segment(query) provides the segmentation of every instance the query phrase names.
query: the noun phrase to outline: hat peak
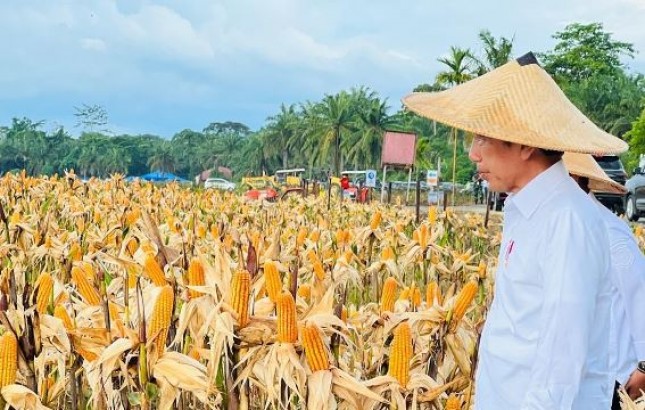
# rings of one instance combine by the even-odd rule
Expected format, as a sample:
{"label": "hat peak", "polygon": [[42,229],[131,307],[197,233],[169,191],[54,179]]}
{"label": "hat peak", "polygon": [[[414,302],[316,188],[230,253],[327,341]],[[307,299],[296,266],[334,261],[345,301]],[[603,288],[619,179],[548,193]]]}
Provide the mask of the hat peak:
{"label": "hat peak", "polygon": [[540,65],[536,57],[533,52],[529,52],[516,59],[517,63],[521,66],[524,66],[533,64]]}

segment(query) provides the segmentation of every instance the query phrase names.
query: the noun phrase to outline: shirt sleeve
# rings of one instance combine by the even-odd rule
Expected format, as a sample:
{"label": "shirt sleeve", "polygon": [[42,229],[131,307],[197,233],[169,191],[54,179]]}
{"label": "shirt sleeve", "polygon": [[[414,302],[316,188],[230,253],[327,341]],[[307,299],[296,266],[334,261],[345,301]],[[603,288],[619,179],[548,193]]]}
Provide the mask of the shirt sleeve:
{"label": "shirt sleeve", "polygon": [[595,320],[596,300],[600,287],[601,280],[608,280],[609,246],[605,229],[602,224],[593,225],[591,221],[585,221],[585,216],[568,209],[559,211],[550,223],[549,237],[542,239],[544,245],[539,253],[544,298],[539,320],[540,334],[529,383],[520,410],[571,409],[578,392],[587,357],[591,330]]}
{"label": "shirt sleeve", "polygon": [[645,361],[645,259],[632,235],[625,231],[618,232],[614,230],[611,237],[618,237],[617,241],[612,239],[611,249],[612,281],[616,286],[623,300],[636,354],[639,361]]}

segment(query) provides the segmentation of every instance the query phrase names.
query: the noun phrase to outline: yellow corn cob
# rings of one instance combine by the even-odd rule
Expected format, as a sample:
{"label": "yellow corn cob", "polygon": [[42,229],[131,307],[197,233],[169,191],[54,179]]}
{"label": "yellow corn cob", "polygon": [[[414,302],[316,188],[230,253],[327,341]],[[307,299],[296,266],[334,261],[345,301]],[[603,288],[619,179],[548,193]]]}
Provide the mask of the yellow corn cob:
{"label": "yellow corn cob", "polygon": [[302,333],[303,335],[303,345],[308,365],[313,372],[329,369],[329,361],[328,354],[322,339],[319,328],[314,324],[304,326]]}
{"label": "yellow corn cob", "polygon": [[313,266],[313,268],[316,278],[320,281],[324,280],[325,276],[325,272],[322,263],[318,261]]}
{"label": "yellow corn cob", "polygon": [[93,352],[92,352],[80,347],[76,347],[75,349],[77,353],[81,355],[81,357],[89,362],[92,362],[98,359],[98,355]]}
{"label": "yellow corn cob", "polygon": [[[36,244],[40,243],[40,241],[42,237],[40,232],[38,231],[36,231],[33,235],[33,243]],[[80,229],[79,231],[81,231]]]}
{"label": "yellow corn cob", "polygon": [[378,212],[374,213],[371,219],[370,225],[370,229],[373,231],[377,229],[378,228],[380,224],[382,219],[382,215],[380,211],[376,211]]}
{"label": "yellow corn cob", "polygon": [[152,242],[147,241],[147,242],[142,243],[141,242],[140,247],[144,253],[145,252],[146,254],[155,252],[155,249],[151,243]]}
{"label": "yellow corn cob", "polygon": [[329,248],[327,248],[323,250],[322,253],[323,260],[331,258],[334,256],[334,252],[333,249]]}
{"label": "yellow corn cob", "polygon": [[410,298],[410,289],[409,287],[405,287],[401,292],[399,296],[399,300],[409,300]]}
{"label": "yellow corn cob", "polygon": [[54,312],[54,316],[62,321],[64,326],[67,331],[69,331],[73,330],[74,326],[72,321],[65,308],[65,307],[59,304],[55,307]]}
{"label": "yellow corn cob", "polygon": [[126,247],[131,257],[135,254],[139,247],[139,245],[138,241],[136,237],[131,237],[128,242]]}
{"label": "yellow corn cob", "polygon": [[444,405],[444,410],[461,410],[461,399],[453,393],[452,393],[447,400],[445,406]]}
{"label": "yellow corn cob", "polygon": [[428,244],[428,228],[426,224],[422,224],[419,229],[419,244],[423,250],[426,248]]}
{"label": "yellow corn cob", "polygon": [[278,338],[278,341],[284,343],[295,343],[297,340],[298,334],[296,318],[296,308],[294,300],[291,293],[285,291],[280,296],[277,305]]}
{"label": "yellow corn cob", "polygon": [[240,328],[244,327],[248,322],[248,303],[250,287],[250,275],[248,271],[242,270],[237,270],[233,276],[231,290],[231,296],[232,306],[238,316],[238,321]]}
{"label": "yellow corn cob", "polygon": [[199,350],[196,346],[192,346],[189,351],[188,354],[188,356],[198,361],[200,360],[200,355]]}
{"label": "yellow corn cob", "polygon": [[260,241],[260,236],[261,236],[259,231],[253,231],[249,236],[248,240],[249,240],[250,245],[252,245],[257,252],[259,247]]}
{"label": "yellow corn cob", "polygon": [[133,289],[136,286],[138,274],[137,273],[137,268],[131,267],[133,266],[130,266],[126,267],[128,274],[128,285],[129,289]]}
{"label": "yellow corn cob", "polygon": [[383,286],[381,300],[381,313],[386,312],[392,312],[394,309],[394,305],[395,301],[397,284],[395,279],[389,276],[385,281]]}
{"label": "yellow corn cob", "polygon": [[72,261],[80,261],[82,258],[82,251],[80,246],[78,242],[74,242],[71,246],[68,254],[68,258]]}
{"label": "yellow corn cob", "polygon": [[[193,258],[190,263],[188,271],[188,284],[192,286],[205,286],[204,270],[204,266],[199,258]],[[189,299],[199,297],[202,293],[196,290],[189,289],[188,293]]]}
{"label": "yellow corn cob", "polygon": [[312,242],[316,242],[319,240],[320,236],[320,231],[318,230],[314,230],[310,233],[309,238]]}
{"label": "yellow corn cob", "polygon": [[125,333],[124,324],[121,319],[120,312],[118,307],[115,303],[109,302],[109,312],[111,323],[112,328],[116,327],[122,336]]}
{"label": "yellow corn cob", "polygon": [[54,283],[50,273],[46,272],[40,275],[39,281],[36,304],[36,310],[41,314],[47,314],[47,308],[51,301]]}
{"label": "yellow corn cob", "polygon": [[394,337],[390,349],[388,374],[396,379],[401,386],[405,387],[409,380],[409,366],[413,351],[410,327],[407,322],[403,322],[394,330]]}
{"label": "yellow corn cob", "polygon": [[264,266],[264,273],[266,290],[268,295],[270,299],[273,303],[277,303],[279,297],[282,289],[282,283],[278,269],[276,263],[270,260],[266,260]]}
{"label": "yellow corn cob", "polygon": [[300,297],[304,299],[309,299],[311,296],[311,286],[308,284],[303,284],[298,287],[297,294]]}
{"label": "yellow corn cob", "polygon": [[484,261],[480,261],[478,268],[478,275],[480,279],[485,279],[487,274],[487,266],[485,262]]}
{"label": "yellow corn cob", "polygon": [[307,257],[310,263],[313,264],[320,261],[316,253],[313,249],[310,249],[307,253]]}
{"label": "yellow corn cob", "polygon": [[384,248],[383,249],[381,253],[381,259],[382,261],[393,260],[394,258],[394,253],[391,247],[388,246]]}
{"label": "yellow corn cob", "polygon": [[167,285],[164,273],[154,256],[150,253],[148,253],[145,258],[144,265],[144,271],[149,279],[157,286],[162,286]]}
{"label": "yellow corn cob", "polygon": [[342,245],[344,242],[344,232],[342,229],[338,229],[336,232],[336,241],[338,245]]}
{"label": "yellow corn cob", "polygon": [[173,288],[169,285],[167,285],[162,287],[154,306],[148,325],[147,332],[147,336],[150,341],[153,337],[158,336],[155,340],[158,347],[161,352],[165,348],[168,330],[170,325],[172,316],[174,299],[174,295]]}
{"label": "yellow corn cob", "polygon": [[89,305],[98,306],[100,303],[100,297],[98,292],[90,283],[87,278],[85,273],[82,269],[77,266],[73,266],[71,270],[72,281],[76,284],[77,291],[85,300]]}
{"label": "yellow corn cob", "polygon": [[86,277],[89,281],[93,281],[95,278],[95,272],[94,268],[92,264],[88,262],[83,262],[79,265]]}
{"label": "yellow corn cob", "polygon": [[139,211],[138,207],[127,212],[125,218],[125,224],[128,228],[129,227],[135,224],[139,218],[140,216],[140,209]]}
{"label": "yellow corn cob", "polygon": [[429,307],[433,305],[435,300],[437,300],[437,303],[441,303],[439,299],[440,299],[438,284],[437,282],[433,281],[433,282],[429,283],[427,288],[426,297],[426,303]]}
{"label": "yellow corn cob", "polygon": [[17,373],[18,355],[17,357],[18,347],[17,340],[13,332],[6,331],[0,338],[0,388],[15,383]]}
{"label": "yellow corn cob", "polygon": [[467,309],[470,305],[473,300],[478,288],[477,282],[473,281],[470,281],[463,287],[457,297],[453,311],[451,321],[453,330],[458,323],[463,317]]}
{"label": "yellow corn cob", "polygon": [[304,243],[307,237],[308,232],[306,227],[301,227],[299,230],[297,237],[296,243],[298,247],[302,246]]}
{"label": "yellow corn cob", "polygon": [[421,296],[419,288],[415,286],[410,296],[411,298],[412,307],[415,308],[421,305]]}
{"label": "yellow corn cob", "polygon": [[10,223],[15,224],[16,224],[20,223],[21,219],[21,215],[17,212],[15,213],[13,213],[9,219]]}
{"label": "yellow corn cob", "polygon": [[197,225],[196,230],[196,236],[200,239],[204,239],[206,236],[207,231],[206,228],[205,224],[201,223]]}
{"label": "yellow corn cob", "polygon": [[52,241],[51,236],[47,234],[45,239],[45,243],[44,244],[45,248],[50,249],[52,248]]}
{"label": "yellow corn cob", "polygon": [[434,225],[436,222],[438,218],[437,206],[430,206],[428,210],[428,219],[431,225]]}

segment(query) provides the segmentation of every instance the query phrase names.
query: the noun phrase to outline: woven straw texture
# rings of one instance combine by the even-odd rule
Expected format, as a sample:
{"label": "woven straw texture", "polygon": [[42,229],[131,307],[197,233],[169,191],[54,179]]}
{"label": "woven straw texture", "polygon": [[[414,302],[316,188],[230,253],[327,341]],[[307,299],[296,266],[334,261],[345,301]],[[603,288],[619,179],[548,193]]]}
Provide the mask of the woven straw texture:
{"label": "woven straw texture", "polygon": [[603,192],[619,194],[625,194],[627,191],[624,186],[612,180],[596,162],[591,155],[572,153],[565,153],[563,157],[564,164],[570,174],[589,178],[589,188],[594,192]]}
{"label": "woven straw texture", "polygon": [[501,140],[545,149],[594,154],[619,154],[629,149],[625,142],[601,130],[572,104],[548,74],[537,64],[521,65],[514,60],[482,76],[448,90],[434,93],[412,93],[402,100],[404,105],[417,114],[465,131]]}

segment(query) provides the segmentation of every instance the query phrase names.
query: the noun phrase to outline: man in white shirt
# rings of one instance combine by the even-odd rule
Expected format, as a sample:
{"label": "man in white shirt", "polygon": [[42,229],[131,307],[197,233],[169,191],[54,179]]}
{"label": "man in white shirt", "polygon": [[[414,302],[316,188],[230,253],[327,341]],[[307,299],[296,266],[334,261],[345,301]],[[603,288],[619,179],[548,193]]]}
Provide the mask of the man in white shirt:
{"label": "man in white shirt", "polygon": [[[583,191],[587,193],[600,210],[607,231],[610,248],[610,279],[612,286],[611,302],[610,353],[610,367],[618,384],[623,385],[630,397],[634,399],[641,396],[641,391],[645,391],[645,321],[641,314],[645,311],[645,259],[628,225],[597,200],[591,191],[626,194],[625,187],[610,179],[591,155],[565,153],[563,157],[566,168]],[[619,396],[615,393],[611,409],[620,410]]]}
{"label": "man in white shirt", "polygon": [[599,129],[572,105],[530,53],[472,81],[439,93],[415,93],[402,100],[408,108],[422,115],[473,134],[470,157],[492,191],[510,193],[505,203],[503,235],[495,278],[495,294],[481,338],[475,388],[475,408],[479,410],[606,410],[609,406],[613,388],[608,360],[610,317],[609,246],[599,211],[569,176],[561,160],[562,151],[621,153],[628,148],[625,143]]}

